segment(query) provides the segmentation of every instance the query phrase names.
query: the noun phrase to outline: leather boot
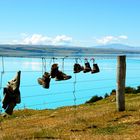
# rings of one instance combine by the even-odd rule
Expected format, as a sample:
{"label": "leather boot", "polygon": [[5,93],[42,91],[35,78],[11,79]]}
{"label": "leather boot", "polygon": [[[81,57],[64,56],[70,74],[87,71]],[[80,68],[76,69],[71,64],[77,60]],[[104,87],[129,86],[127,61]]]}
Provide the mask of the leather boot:
{"label": "leather boot", "polygon": [[100,71],[98,65],[97,64],[93,64],[93,68],[91,72],[93,74],[94,73],[98,73]]}
{"label": "leather boot", "polygon": [[72,76],[68,75],[67,75],[61,71],[59,71],[56,76],[55,80],[58,81],[63,80],[67,80],[72,78]]}
{"label": "leather boot", "polygon": [[85,62],[85,66],[83,72],[86,73],[91,71],[91,68],[89,62]]}
{"label": "leather boot", "polygon": [[38,83],[44,87],[45,88],[49,88],[50,84],[50,79],[51,81],[50,74],[46,72],[45,72],[43,76],[41,77],[43,78],[38,78]]}
{"label": "leather boot", "polygon": [[75,63],[74,66],[73,71],[74,69],[74,73],[78,73],[84,70],[84,67],[77,63]]}
{"label": "leather boot", "polygon": [[58,63],[57,65],[56,63],[52,65],[50,74],[51,76],[51,78],[55,78],[58,72]]}

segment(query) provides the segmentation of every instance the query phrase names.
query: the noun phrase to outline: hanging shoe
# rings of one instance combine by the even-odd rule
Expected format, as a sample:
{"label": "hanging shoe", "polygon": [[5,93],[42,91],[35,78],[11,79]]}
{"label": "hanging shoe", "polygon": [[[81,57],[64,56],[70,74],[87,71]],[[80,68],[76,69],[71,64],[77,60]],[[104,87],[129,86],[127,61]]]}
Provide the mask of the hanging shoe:
{"label": "hanging shoe", "polygon": [[91,72],[93,74],[94,73],[98,73],[100,70],[97,64],[93,64],[93,68]]}
{"label": "hanging shoe", "polygon": [[84,67],[77,63],[75,63],[74,66],[73,71],[74,69],[74,73],[78,73],[84,70]]}
{"label": "hanging shoe", "polygon": [[52,65],[50,74],[51,76],[51,78],[55,78],[58,72],[58,63],[57,65],[56,63]]}
{"label": "hanging shoe", "polygon": [[41,77],[43,78],[38,78],[38,83],[44,87],[45,88],[49,88],[50,84],[50,79],[51,81],[50,74],[47,72],[45,72],[43,76]]}
{"label": "hanging shoe", "polygon": [[91,71],[91,68],[89,62],[85,62],[85,66],[83,72],[86,73]]}
{"label": "hanging shoe", "polygon": [[72,78],[72,76],[68,75],[67,75],[61,71],[59,71],[56,76],[55,79],[56,81],[67,80]]}

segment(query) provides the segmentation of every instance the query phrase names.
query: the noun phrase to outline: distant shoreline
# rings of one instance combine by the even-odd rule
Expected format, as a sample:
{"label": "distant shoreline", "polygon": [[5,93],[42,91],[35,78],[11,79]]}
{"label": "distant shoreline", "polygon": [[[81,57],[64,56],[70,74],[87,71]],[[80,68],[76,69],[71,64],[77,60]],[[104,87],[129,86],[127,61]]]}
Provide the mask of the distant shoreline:
{"label": "distant shoreline", "polygon": [[107,56],[115,57],[119,55],[123,55],[132,56],[132,57],[138,55],[136,56],[140,57],[140,50],[127,50],[121,49],[103,48],[95,48],[71,47],[67,47],[61,46],[63,47],[51,46],[42,46],[26,45],[28,46],[22,45],[0,45],[0,56],[9,57],[29,57],[33,58],[44,57],[62,57],[66,56],[73,57],[83,57],[93,56],[93,55],[97,57],[102,57],[103,54],[103,57],[109,57]]}

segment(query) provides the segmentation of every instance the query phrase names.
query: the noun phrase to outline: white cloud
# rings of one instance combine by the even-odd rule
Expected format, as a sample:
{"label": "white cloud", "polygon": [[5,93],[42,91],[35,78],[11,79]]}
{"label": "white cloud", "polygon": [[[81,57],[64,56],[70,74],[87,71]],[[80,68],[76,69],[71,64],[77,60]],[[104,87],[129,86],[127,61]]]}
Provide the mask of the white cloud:
{"label": "white cloud", "polygon": [[31,36],[29,36],[25,38],[21,41],[21,44],[43,44],[47,43],[51,41],[51,38],[46,36],[44,36],[40,34],[34,34]]}
{"label": "white cloud", "polygon": [[100,39],[96,39],[96,42],[99,44],[107,44],[114,40],[115,40],[114,36],[106,36]]}
{"label": "white cloud", "polygon": [[55,37],[51,37],[45,36],[41,34],[35,34],[28,36],[27,37],[27,33],[26,36],[20,41],[15,41],[17,42],[13,41],[13,42],[17,43],[18,42],[20,44],[28,44],[39,45],[37,44],[41,45],[45,45],[47,44],[54,45],[67,44],[72,42],[72,37],[71,37],[64,35],[58,35]]}
{"label": "white cloud", "polygon": [[109,35],[111,36],[106,36],[99,38],[94,37],[94,38],[87,40],[75,40],[71,37],[66,35],[57,35],[53,37],[47,36],[40,34],[34,34],[30,35],[26,33],[22,33],[20,34],[21,38],[20,39],[16,39],[11,42],[11,44],[18,44],[33,45],[31,44],[36,45],[67,45],[69,44],[77,46],[90,46],[92,44],[104,44],[104,45],[112,43],[122,43],[122,41],[124,41],[128,39],[129,38],[125,35],[113,36]]}
{"label": "white cloud", "polygon": [[124,35],[121,35],[117,38],[124,39],[128,39],[128,37]]}
{"label": "white cloud", "polygon": [[96,39],[96,43],[99,44],[105,44],[103,45],[107,44],[112,43],[117,43],[124,40],[128,39],[128,37],[124,35],[119,35],[121,36],[106,36],[99,39]]}
{"label": "white cloud", "polygon": [[60,35],[56,36],[56,37],[52,39],[53,44],[57,44],[66,43],[71,43],[72,42],[72,38],[68,36],[64,35]]}

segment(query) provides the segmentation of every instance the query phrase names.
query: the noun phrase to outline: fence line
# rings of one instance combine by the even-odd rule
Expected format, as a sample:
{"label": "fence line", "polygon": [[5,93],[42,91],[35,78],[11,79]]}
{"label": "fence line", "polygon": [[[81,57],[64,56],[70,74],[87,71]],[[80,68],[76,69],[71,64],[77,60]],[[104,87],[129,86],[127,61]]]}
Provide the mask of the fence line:
{"label": "fence line", "polygon": [[[73,93],[74,97],[73,99],[61,100],[57,101],[49,102],[42,104],[36,104],[27,106],[27,107],[31,107],[40,105],[51,104],[63,102],[70,101],[75,101],[74,103],[76,106],[76,101],[81,100],[82,100],[89,97],[89,98],[92,97],[91,95],[89,96],[77,98],[76,95],[77,93],[82,92],[94,90],[102,90],[108,88],[116,88],[116,85],[110,86],[103,86],[91,88],[82,89],[76,90],[76,88],[75,84],[78,83],[76,84],[81,83],[88,83],[92,82],[113,81],[113,80],[116,81],[116,78],[100,78],[102,79],[90,80],[76,80],[76,83],[75,82],[75,80],[71,82],[62,83],[54,82],[56,83],[51,83],[51,85],[55,85],[64,84],[74,84],[73,87],[72,85],[73,89],[74,90],[61,92],[57,92],[46,94],[42,94],[27,96],[23,96],[22,98],[24,99],[37,97],[41,96],[60,95],[69,93]],[[9,71],[5,70],[4,60],[6,59],[3,59],[2,62],[1,81],[2,80],[3,72],[4,74],[9,73],[13,73],[18,71],[11,70]],[[35,84],[31,85],[27,84],[29,85],[22,85],[19,87],[24,88],[40,86],[39,84]],[[24,70],[20,72],[27,73],[42,73],[42,70],[36,71],[32,71],[28,70],[30,71],[28,71]],[[129,68],[130,71],[139,71],[140,69],[140,68],[136,67],[132,67],[134,68]],[[116,57],[111,58],[107,57],[109,58],[96,58],[95,56],[95,59],[100,60],[112,59],[116,59]],[[128,81],[130,79],[140,79],[140,77],[132,76],[131,77],[127,76]],[[102,68],[102,67],[99,69],[104,70],[116,70],[116,68]],[[128,61],[130,60],[137,61],[139,62],[140,60],[136,60],[132,58],[128,58],[127,62]],[[73,59],[73,60],[77,57],[69,57],[67,58],[64,59]],[[71,71],[74,69],[65,69],[65,71]],[[63,61],[64,57],[60,57],[60,58],[57,59],[62,59]],[[46,58],[44,59],[48,59],[50,60],[54,58]],[[135,85],[136,87],[136,84],[138,84],[139,83],[133,84],[135,83],[133,82],[134,83],[130,85]],[[1,86],[1,90],[3,87],[4,86]],[[86,57],[82,57],[83,59]],[[36,58],[34,59],[38,59],[40,58]],[[76,73],[75,76],[77,75]],[[81,63],[80,61],[79,63]],[[91,93],[90,91],[89,93]],[[74,65],[74,62],[73,63]]]}

